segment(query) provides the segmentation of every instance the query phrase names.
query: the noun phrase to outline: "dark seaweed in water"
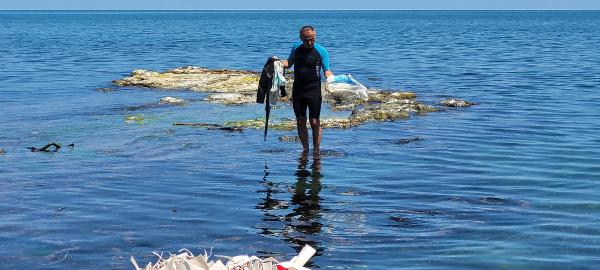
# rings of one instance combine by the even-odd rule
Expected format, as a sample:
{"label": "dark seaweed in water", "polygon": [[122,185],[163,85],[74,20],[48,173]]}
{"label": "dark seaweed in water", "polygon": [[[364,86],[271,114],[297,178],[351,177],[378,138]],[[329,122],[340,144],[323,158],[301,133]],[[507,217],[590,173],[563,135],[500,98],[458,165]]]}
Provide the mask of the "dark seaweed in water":
{"label": "dark seaweed in water", "polygon": [[410,138],[407,138],[399,139],[394,142],[395,144],[399,144],[401,145],[424,140],[423,138],[419,137],[414,137]]}
{"label": "dark seaweed in water", "polygon": [[482,203],[493,204],[503,204],[507,203],[507,200],[505,199],[500,198],[496,197],[485,197],[480,199],[480,200]]}
{"label": "dark seaweed in water", "polygon": [[[27,148],[31,150],[31,152],[57,152],[61,147],[59,144],[53,142],[49,143],[41,148],[31,147],[29,147]],[[52,148],[54,149],[49,149]],[[70,144],[69,146],[71,146]]]}
{"label": "dark seaweed in water", "polygon": [[225,126],[217,124],[203,123],[173,123],[173,126],[186,126],[199,127],[203,127],[209,130],[220,130],[234,132],[242,132],[244,128],[232,126]]}

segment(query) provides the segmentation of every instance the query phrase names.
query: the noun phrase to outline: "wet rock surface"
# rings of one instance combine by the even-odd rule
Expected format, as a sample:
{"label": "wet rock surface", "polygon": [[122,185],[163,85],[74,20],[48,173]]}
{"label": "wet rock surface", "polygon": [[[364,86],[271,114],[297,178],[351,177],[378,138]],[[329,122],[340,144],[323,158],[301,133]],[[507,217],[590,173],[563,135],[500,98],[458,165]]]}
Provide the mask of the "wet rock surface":
{"label": "wet rock surface", "polygon": [[[147,70],[135,70],[127,77],[112,82],[117,85],[167,89],[184,89],[194,91],[211,93],[204,101],[228,105],[238,105],[256,103],[256,91],[260,74],[252,71],[236,70],[213,70],[201,67],[187,66],[166,71],[161,73]],[[360,125],[367,122],[382,121],[391,121],[408,118],[413,114],[424,114],[438,111],[435,107],[417,101],[415,93],[407,92],[384,91],[375,89],[368,90],[368,100],[345,99],[332,95],[323,87],[322,91],[323,97],[323,102],[330,104],[333,111],[349,111],[349,117],[322,119],[320,124],[325,128],[348,128]],[[249,128],[261,128],[265,126],[262,119],[250,119],[245,121],[225,122],[222,127]],[[295,120],[283,119],[273,119],[269,124],[270,128],[281,130],[294,130],[296,126]],[[293,79],[290,74],[286,73],[288,81],[287,89],[288,93],[292,93]],[[280,102],[290,102],[290,98],[280,98]],[[464,103],[455,103],[460,106]]]}
{"label": "wet rock surface", "polygon": [[477,105],[478,103],[471,102],[460,99],[450,98],[448,99],[446,99],[440,102],[440,105],[448,107],[468,107],[473,105]]}
{"label": "wet rock surface", "polygon": [[206,101],[213,103],[217,103],[229,105],[235,105],[248,104],[254,102],[255,98],[254,96],[250,95],[235,93],[216,93],[218,94],[213,94],[208,96],[205,100]]}
{"label": "wet rock surface", "polygon": [[119,86],[131,86],[166,89],[186,89],[199,92],[230,93],[236,93],[252,95],[255,94],[260,74],[256,72],[239,70],[214,70],[201,67],[187,66],[166,71],[161,73],[159,72],[139,69],[131,72],[130,76],[112,82]]}

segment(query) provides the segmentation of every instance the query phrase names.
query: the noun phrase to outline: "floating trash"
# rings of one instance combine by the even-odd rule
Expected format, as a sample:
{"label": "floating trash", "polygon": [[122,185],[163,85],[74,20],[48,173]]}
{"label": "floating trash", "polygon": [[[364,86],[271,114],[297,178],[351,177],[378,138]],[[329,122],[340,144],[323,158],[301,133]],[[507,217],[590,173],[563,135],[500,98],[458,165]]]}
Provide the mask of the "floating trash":
{"label": "floating trash", "polygon": [[325,85],[325,90],[329,92],[333,97],[334,99],[347,100],[366,100],[370,97],[367,92],[367,88],[356,80],[349,74],[347,75],[340,75],[334,76],[333,81]]}
{"label": "floating trash", "polygon": [[220,260],[210,260],[210,255],[205,251],[204,255],[194,256],[189,250],[185,249],[180,250],[178,254],[172,254],[167,258],[163,258],[162,254],[154,253],[160,259],[155,263],[149,263],[143,268],[140,267],[132,255],[130,259],[136,270],[175,270],[179,269],[194,270],[311,270],[303,266],[315,255],[316,250],[307,244],[297,256],[293,257],[290,261],[284,262],[280,262],[274,258],[261,259],[255,256],[242,255],[233,257],[219,256],[228,261],[224,263]]}
{"label": "floating trash", "polygon": [[168,96],[160,99],[159,104],[168,104],[181,105],[185,103],[186,101],[182,99]]}

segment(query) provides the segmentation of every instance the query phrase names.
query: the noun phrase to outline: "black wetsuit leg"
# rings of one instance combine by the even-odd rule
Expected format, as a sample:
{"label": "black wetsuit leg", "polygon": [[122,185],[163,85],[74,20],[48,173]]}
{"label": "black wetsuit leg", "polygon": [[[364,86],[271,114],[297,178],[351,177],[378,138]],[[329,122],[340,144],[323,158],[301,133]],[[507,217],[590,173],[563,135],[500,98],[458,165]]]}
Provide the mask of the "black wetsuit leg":
{"label": "black wetsuit leg", "polygon": [[316,83],[304,84],[294,84],[293,101],[293,107],[295,115],[297,119],[307,119],[306,109],[308,108],[309,113],[308,115],[310,119],[319,119],[320,115],[322,99],[321,92],[321,88],[320,81]]}

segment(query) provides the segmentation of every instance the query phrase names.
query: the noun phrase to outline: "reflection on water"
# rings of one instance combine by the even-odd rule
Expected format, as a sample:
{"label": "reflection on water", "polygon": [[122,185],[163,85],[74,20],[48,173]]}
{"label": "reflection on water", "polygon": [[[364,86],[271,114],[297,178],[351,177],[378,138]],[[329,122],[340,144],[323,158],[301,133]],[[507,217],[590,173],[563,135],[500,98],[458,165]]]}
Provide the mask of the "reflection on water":
{"label": "reflection on water", "polygon": [[[321,198],[319,194],[322,188],[321,179],[321,159],[318,157],[312,157],[312,164],[307,153],[302,153],[298,159],[298,165],[295,174],[296,180],[293,186],[286,186],[281,183],[274,183],[268,179],[269,173],[267,165],[265,165],[265,174],[262,180],[260,181],[264,189],[258,192],[265,192],[265,197],[257,206],[263,213],[262,224],[259,228],[262,235],[279,238],[289,243],[292,248],[298,252],[307,244],[318,250],[315,256],[321,255],[323,250],[320,240],[320,235],[323,225],[321,222]],[[286,193],[291,193],[291,198],[280,200],[275,198],[277,193]],[[307,266],[315,266],[309,262]]]}

